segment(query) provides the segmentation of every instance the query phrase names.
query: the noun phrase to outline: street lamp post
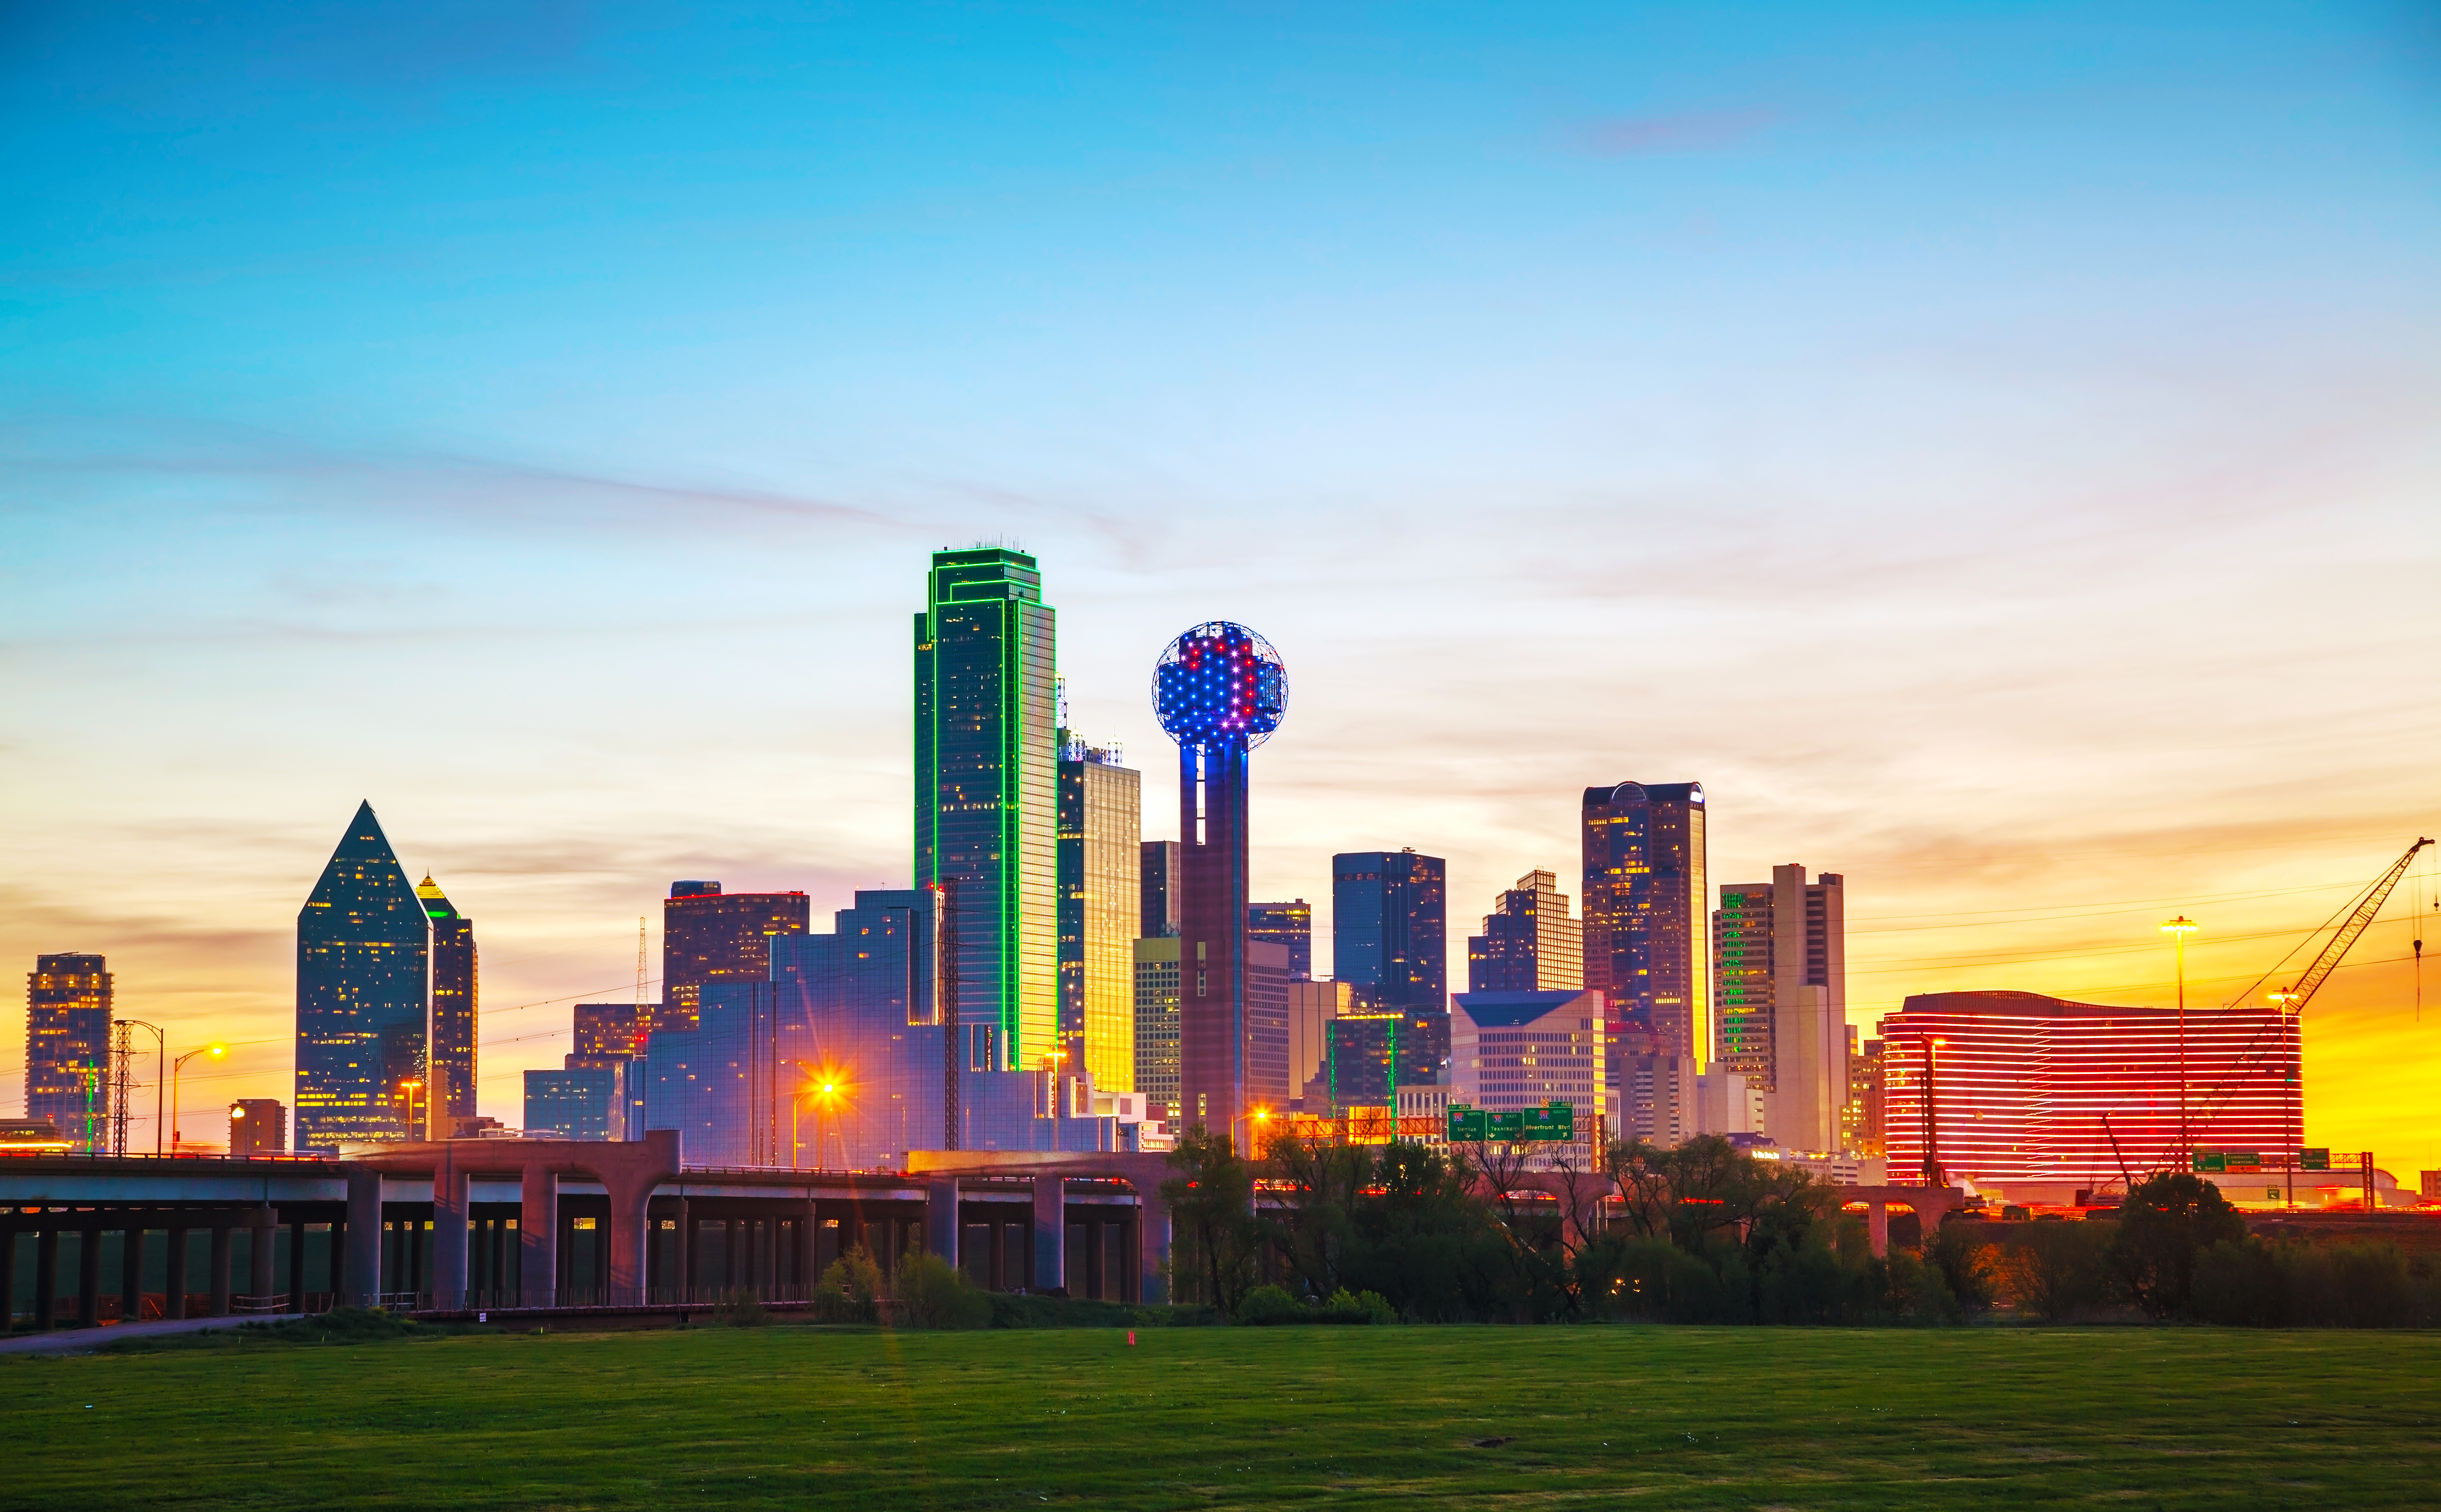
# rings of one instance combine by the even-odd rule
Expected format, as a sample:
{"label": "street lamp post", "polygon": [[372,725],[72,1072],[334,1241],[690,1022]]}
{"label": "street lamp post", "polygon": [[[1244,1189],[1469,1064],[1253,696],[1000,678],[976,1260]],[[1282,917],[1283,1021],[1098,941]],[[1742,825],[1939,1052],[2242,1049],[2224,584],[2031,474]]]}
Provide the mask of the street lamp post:
{"label": "street lamp post", "polygon": [[2287,1070],[2288,1127],[2285,1163],[2286,1167],[2287,1207],[2294,1208],[2294,1174],[2302,1141],[2299,1092],[2302,1065],[2302,1026],[2296,1012],[2298,995],[2293,992],[2273,992],[2268,996],[2286,1021],[2292,1058]]}
{"label": "street lamp post", "polygon": [[1926,1051],[1923,1143],[1924,1146],[1923,1178],[1926,1187],[1946,1186],[1945,1175],[1939,1161],[1937,1151],[1936,1064],[1938,1049],[1946,1043],[1943,1038],[1929,1038],[1925,1041]]}
{"label": "street lamp post", "polygon": [[182,1130],[175,1123],[181,1113],[178,1104],[178,1080],[184,1065],[198,1055],[208,1055],[216,1059],[226,1054],[226,1046],[216,1042],[190,1052],[179,1057],[172,1063],[171,1076],[171,1114],[172,1121],[171,1143],[171,1153],[174,1155],[182,1139]]}
{"label": "street lamp post", "polygon": [[2193,1157],[2189,1121],[2186,1039],[2184,1024],[2183,950],[2187,938],[2200,927],[2181,915],[2161,925],[2161,931],[2173,935],[2176,966],[2179,1093],[2179,1155],[2183,1167],[2193,1169]]}
{"label": "street lamp post", "polygon": [[156,1038],[156,1081],[155,1156],[161,1155],[165,1130],[163,1100],[167,1088],[167,1080],[161,1073],[162,1067],[166,1062],[166,1034],[160,1027],[148,1021],[129,1019],[119,1021],[153,1032]]}

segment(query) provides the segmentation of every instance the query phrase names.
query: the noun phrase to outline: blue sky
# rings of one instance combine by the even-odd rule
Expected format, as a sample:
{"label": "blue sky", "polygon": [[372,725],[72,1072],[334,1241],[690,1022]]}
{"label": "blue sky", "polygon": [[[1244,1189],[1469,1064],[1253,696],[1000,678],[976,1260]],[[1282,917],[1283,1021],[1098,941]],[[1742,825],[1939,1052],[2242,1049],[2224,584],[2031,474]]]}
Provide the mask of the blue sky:
{"label": "blue sky", "polygon": [[[2012,985],[2141,1001],[2166,995],[2152,914],[2203,897],[2197,960],[2235,990],[2441,813],[2433,775],[2441,338],[2441,26],[2414,6],[811,8],[788,12],[576,5],[28,7],[0,12],[0,950],[95,948],[181,1025],[259,1040],[224,1089],[281,1095],[293,912],[359,798],[484,930],[487,1107],[514,1119],[516,1066],[555,1063],[551,999],[624,981],[636,920],[674,875],[808,889],[822,909],[905,875],[907,623],[931,548],[1005,538],[1041,555],[1079,723],[1164,770],[1144,683],[1167,637],[1214,614],[1249,621],[1282,649],[1295,687],[1288,729],[1257,759],[1257,891],[1320,896],[1329,851],[1410,844],[1452,857],[1455,925],[1533,866],[1574,879],[1575,792],[1629,776],[1708,783],[1719,881],[1795,859],[1850,877],[1858,1022],[1929,986]],[[2414,1015],[2398,925],[2335,996],[2308,1076],[2372,1131],[2441,1058]]]}

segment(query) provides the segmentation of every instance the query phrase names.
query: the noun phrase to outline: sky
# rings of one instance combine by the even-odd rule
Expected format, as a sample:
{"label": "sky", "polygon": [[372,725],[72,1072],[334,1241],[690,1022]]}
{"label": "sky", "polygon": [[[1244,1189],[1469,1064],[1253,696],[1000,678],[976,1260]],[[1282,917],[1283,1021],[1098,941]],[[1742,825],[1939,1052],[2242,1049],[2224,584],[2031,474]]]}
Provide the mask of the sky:
{"label": "sky", "polygon": [[[1327,902],[1331,852],[1409,846],[1449,858],[1456,981],[1471,920],[1532,868],[1576,891],[1580,791],[1629,779],[1706,784],[1716,883],[1796,862],[1847,878],[1851,1017],[1866,1035],[1910,992],[1998,987],[2165,1005],[2176,994],[2162,918],[2191,915],[2190,1002],[2216,1008],[2311,957],[2307,937],[2441,816],[2441,20],[2417,5],[677,7],[427,3],[0,9],[0,957],[106,953],[123,1013],[233,1054],[181,1085],[190,1136],[234,1096],[289,1096],[296,914],[359,800],[478,926],[483,1111],[519,1123],[521,1070],[559,1064],[573,1000],[632,992],[637,927],[677,877],[808,891],[817,916],[909,876],[911,621],[933,549],[1008,542],[1040,557],[1076,727],[1148,771],[1147,836],[1175,836],[1149,667],[1178,630],[1220,616],[1261,630],[1290,668],[1288,723],[1255,760],[1255,893]],[[2431,852],[2306,1015],[2307,1142],[2441,1167],[2441,966],[2418,978],[2441,885]],[[16,1011],[0,1028],[0,1109],[23,1091]]]}

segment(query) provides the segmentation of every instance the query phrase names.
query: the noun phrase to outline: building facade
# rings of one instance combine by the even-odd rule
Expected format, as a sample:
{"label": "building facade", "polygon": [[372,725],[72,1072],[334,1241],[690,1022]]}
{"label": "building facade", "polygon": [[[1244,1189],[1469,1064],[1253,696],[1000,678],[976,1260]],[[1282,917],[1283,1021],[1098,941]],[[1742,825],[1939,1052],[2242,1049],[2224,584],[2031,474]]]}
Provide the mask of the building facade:
{"label": "building facade", "polygon": [[2180,1143],[2180,1067],[2184,1066],[2186,1125],[2190,1147],[2245,1150],[2274,1169],[2302,1144],[2297,1020],[2269,1008],[2190,1010],[2182,1033],[2175,1010],[2098,1006],[2015,991],[1915,995],[1880,1022],[1888,1170],[1895,1182],[1923,1180],[1928,1162],[1947,1179],[2049,1181],[2098,1188],[2123,1175],[2188,1167]]}
{"label": "building facade", "polygon": [[570,1067],[560,1071],[530,1070],[523,1072],[523,1128],[528,1135],[584,1141],[609,1141],[624,1137],[621,1072],[608,1067]]}
{"label": "building facade", "polygon": [[[945,1039],[944,1008],[935,975],[933,895],[923,890],[859,890],[851,908],[836,911],[831,931],[787,938],[775,945],[773,980],[778,1047],[769,1057],[780,1072],[779,1090],[770,1098],[769,1125],[787,1120],[789,1161],[811,1167],[853,1170],[903,1169],[907,1151],[953,1148],[948,1122],[949,1054],[958,1042]],[[994,1073],[960,1066],[961,1127],[968,1078]]]}
{"label": "building facade", "polygon": [[1119,752],[1063,740],[1058,770],[1058,968],[1060,1037],[1071,1068],[1087,1068],[1095,1086],[1110,1090],[1133,1089],[1133,946],[1141,923],[1141,789],[1139,773],[1119,764]]}
{"label": "building facade", "polygon": [[1612,1124],[1602,999],[1583,989],[1501,991],[1457,995],[1453,1002],[1450,1102],[1496,1112],[1566,1104],[1573,1109],[1577,1141],[1540,1153],[1546,1158],[1564,1152],[1582,1169],[1589,1169]]}
{"label": "building facade", "polygon": [[1288,951],[1287,969],[1291,981],[1304,981],[1312,980],[1312,927],[1311,905],[1301,898],[1284,902],[1258,902],[1248,905],[1248,929],[1250,939],[1280,945]]}
{"label": "building facade", "polygon": [[1483,934],[1469,939],[1469,988],[1470,992],[1574,990],[1584,987],[1582,924],[1570,916],[1570,899],[1556,891],[1556,873],[1538,870],[1525,875],[1496,901],[1494,912],[1485,918]]}
{"label": "building facade", "polygon": [[1180,936],[1168,935],[1138,939],[1133,945],[1134,993],[1134,1063],[1137,1089],[1149,1098],[1175,1123],[1180,1083],[1179,1040],[1180,1027]]}
{"label": "building facade", "polygon": [[771,940],[780,936],[805,933],[809,924],[809,902],[804,892],[724,893],[718,880],[674,881],[664,906],[662,943],[662,1001],[652,1029],[686,1029],[697,1025],[702,987],[714,981],[768,981]]}
{"label": "building facade", "polygon": [[1292,1098],[1304,1105],[1299,1111],[1321,1112],[1331,1105],[1327,1061],[1329,1024],[1343,1013],[1355,1011],[1354,989],[1343,981],[1304,980],[1289,982],[1289,1083]]}
{"label": "building facade", "polygon": [[1845,1148],[1840,1122],[1848,1098],[1848,1033],[1844,972],[1844,884],[1840,873],[1825,873],[1809,885],[1802,865],[1775,866],[1770,883],[1723,885],[1713,923],[1713,969],[1718,1029],[1715,1048],[1720,1063],[1741,1073],[1767,1093],[1766,1132],[1788,1150],[1824,1153]]}
{"label": "building facade", "polygon": [[1711,1053],[1709,909],[1704,795],[1700,783],[1649,784],[1629,782],[1584,791],[1581,815],[1585,986],[1604,992],[1614,1043],[1628,1034],[1649,1035],[1701,1062]]}
{"label": "building facade", "polygon": [[1447,981],[1446,861],[1407,849],[1399,852],[1346,853],[1333,855],[1333,973],[1336,980],[1351,984],[1369,1006],[1402,1011],[1404,1018],[1399,1037],[1400,1084],[1425,1085],[1439,1080],[1452,1053]]}
{"label": "building facade", "polygon": [[360,806],[298,917],[295,1114],[298,1150],[333,1150],[343,1142],[381,1142],[428,1138],[431,1103],[425,1090],[432,982],[432,921],[367,802]]}
{"label": "building facade", "polygon": [[229,1104],[227,1149],[231,1159],[248,1159],[262,1155],[275,1155],[286,1152],[288,1139],[286,1107],[277,1099],[239,1099]]}
{"label": "building facade", "polygon": [[80,953],[39,954],[27,979],[26,1113],[29,1120],[45,1120],[77,1149],[99,1150],[105,1145],[114,981],[103,956]]}
{"label": "building facade", "polygon": [[946,885],[956,911],[958,1021],[966,1064],[977,1068],[1022,1069],[1058,1049],[1056,614],[1043,601],[1037,559],[1004,548],[935,552],[928,577],[926,607],[914,620],[914,878],[917,889]]}
{"label": "building facade", "polygon": [[459,914],[429,873],[416,889],[432,925],[431,1042],[427,1057],[433,1129],[439,1137],[454,1137],[477,1118],[479,981],[478,948],[471,921]]}
{"label": "building facade", "polygon": [[1141,913],[1138,937],[1152,938],[1179,935],[1182,923],[1183,880],[1180,841],[1143,841],[1140,848]]}

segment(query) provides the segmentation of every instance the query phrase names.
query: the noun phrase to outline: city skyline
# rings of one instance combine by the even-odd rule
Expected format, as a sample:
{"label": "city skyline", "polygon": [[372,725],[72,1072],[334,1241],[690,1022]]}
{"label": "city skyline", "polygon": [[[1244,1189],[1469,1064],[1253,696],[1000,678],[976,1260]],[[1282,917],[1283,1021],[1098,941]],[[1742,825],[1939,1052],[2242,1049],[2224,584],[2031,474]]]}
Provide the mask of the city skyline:
{"label": "city skyline", "polygon": [[[1252,895],[1325,899],[1332,853],[1408,844],[1444,857],[1461,920],[1532,868],[1576,897],[1576,792],[1630,773],[1705,783],[1712,879],[1755,879],[1798,857],[1848,878],[1850,1024],[1868,1030],[1912,991],[2020,990],[2137,1007],[2171,1000],[2163,917],[2195,916],[2189,984],[2215,1005],[2247,986],[2441,815],[2431,773],[2435,393],[2433,98],[2416,42],[2373,13],[2246,10],[2166,26],[2016,17],[1567,16],[1514,49],[1417,17],[1406,33],[1119,18],[1073,60],[992,24],[954,45],[841,27],[795,86],[717,42],[595,25],[531,47],[401,50],[372,19],[312,48],[233,23],[172,70],[108,16],[59,20],[9,111],[29,162],[6,265],[25,303],[0,400],[11,710],[0,751],[0,952],[107,956],[121,1012],[233,1053],[186,1077],[189,1131],[240,1095],[287,1096],[296,913],[347,813],[370,799],[411,879],[430,873],[483,931],[480,1109],[515,1123],[521,1071],[560,1065],[570,1001],[628,995],[640,916],[679,877],[807,893],[818,917],[905,877],[910,565],[936,547],[1017,538],[1054,571],[1076,726],[1087,739],[1160,751],[1144,668],[1183,621],[1221,615],[1261,626],[1297,667],[1300,706],[1256,783]],[[2418,1010],[2402,917],[2435,901],[2423,866],[2307,1015],[2305,1081],[2314,1141],[2441,1165],[2417,1108],[2441,1062],[2441,1019]],[[632,128],[674,86],[700,104],[646,142]],[[1242,70],[1285,68],[1269,115],[1243,113]],[[830,85],[869,63],[883,87],[844,103]]]}

